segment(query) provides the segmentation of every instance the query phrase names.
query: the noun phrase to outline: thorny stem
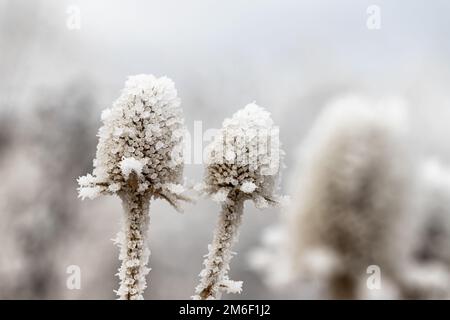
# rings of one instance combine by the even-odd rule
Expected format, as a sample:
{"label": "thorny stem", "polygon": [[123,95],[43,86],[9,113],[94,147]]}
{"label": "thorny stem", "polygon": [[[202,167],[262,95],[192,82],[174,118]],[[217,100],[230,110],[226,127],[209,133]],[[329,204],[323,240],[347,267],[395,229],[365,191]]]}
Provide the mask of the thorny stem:
{"label": "thorny stem", "polygon": [[199,298],[203,300],[210,299],[220,299],[223,284],[222,281],[228,278],[229,263],[232,257],[232,245],[237,241],[238,233],[238,228],[241,222],[243,211],[243,204],[244,200],[238,197],[238,195],[228,197],[227,202],[223,204],[218,223],[214,233],[213,241],[208,256],[204,263],[206,268],[202,271],[202,278],[198,288],[203,288],[197,291]]}
{"label": "thorny stem", "polygon": [[126,300],[143,299],[142,293],[146,287],[146,283],[145,276],[150,270],[146,267],[150,253],[146,241],[149,224],[149,204],[150,196],[145,194],[143,195],[136,192],[125,192],[120,194],[125,216],[123,234],[120,240],[120,257],[122,264],[119,270],[120,286],[118,294],[122,300]]}

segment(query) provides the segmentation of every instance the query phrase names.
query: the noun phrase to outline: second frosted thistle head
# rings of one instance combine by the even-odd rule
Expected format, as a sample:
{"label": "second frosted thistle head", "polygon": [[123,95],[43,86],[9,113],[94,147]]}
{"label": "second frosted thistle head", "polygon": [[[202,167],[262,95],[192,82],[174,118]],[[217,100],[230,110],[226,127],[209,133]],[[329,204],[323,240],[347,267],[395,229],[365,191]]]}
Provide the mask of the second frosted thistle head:
{"label": "second frosted thistle head", "polygon": [[278,197],[275,193],[282,160],[284,154],[280,146],[278,127],[274,126],[270,113],[252,102],[234,114],[231,118],[225,119],[221,129],[208,147],[207,166],[203,187],[205,192],[211,195],[213,199],[219,202],[226,202],[229,194],[235,194],[245,199],[252,199],[257,206],[263,208],[270,204],[276,203]]}

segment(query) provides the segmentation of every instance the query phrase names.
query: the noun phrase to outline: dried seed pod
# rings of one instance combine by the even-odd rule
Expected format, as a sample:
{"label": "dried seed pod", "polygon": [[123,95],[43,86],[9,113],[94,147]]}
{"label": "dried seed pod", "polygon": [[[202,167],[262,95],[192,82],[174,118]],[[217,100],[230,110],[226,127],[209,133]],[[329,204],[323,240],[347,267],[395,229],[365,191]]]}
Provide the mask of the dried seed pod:
{"label": "dried seed pod", "polygon": [[120,257],[122,264],[119,273],[121,284],[117,293],[121,299],[143,299],[142,294],[146,286],[145,275],[150,271],[146,266],[149,254],[146,242],[146,235],[149,221],[148,216],[149,202],[152,197],[165,199],[179,211],[179,200],[187,200],[182,194],[183,157],[182,148],[184,125],[180,103],[173,81],[166,77],[156,78],[152,75],[137,75],[129,77],[121,94],[112,107],[103,111],[102,116],[103,125],[98,131],[99,140],[93,173],[78,179],[80,197],[93,199],[102,194],[117,195],[122,199],[125,216],[124,231],[118,235],[118,243],[121,249]]}
{"label": "dried seed pod", "polygon": [[212,243],[209,247],[209,252],[204,262],[205,269],[200,273],[201,280],[196,289],[195,299],[219,299],[223,290],[229,293],[240,293],[242,281],[231,281],[228,277],[229,263],[232,256],[231,247],[237,239],[238,228],[242,219],[244,200],[253,200],[258,208],[263,208],[270,204],[277,204],[279,197],[276,192],[283,152],[280,148],[278,128],[274,126],[269,113],[262,108],[252,103],[233,115],[232,119],[226,119],[219,133],[208,147],[208,153],[206,173],[201,190],[222,205],[222,209]]}

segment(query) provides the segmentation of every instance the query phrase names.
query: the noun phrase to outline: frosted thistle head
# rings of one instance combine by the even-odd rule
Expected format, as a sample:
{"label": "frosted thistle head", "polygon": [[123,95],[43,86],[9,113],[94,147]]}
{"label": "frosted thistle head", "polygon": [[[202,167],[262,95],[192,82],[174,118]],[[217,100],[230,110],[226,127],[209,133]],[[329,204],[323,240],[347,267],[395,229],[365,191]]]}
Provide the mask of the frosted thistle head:
{"label": "frosted thistle head", "polygon": [[173,81],[166,77],[157,78],[152,75],[137,75],[129,77],[120,96],[114,103],[112,107],[104,110],[101,116],[103,124],[98,133],[99,139],[93,173],[79,178],[79,197],[92,199],[102,194],[119,194],[123,192],[135,192],[146,195],[164,198],[178,209],[178,200],[184,198],[179,194],[183,191],[180,185],[182,178],[183,164],[182,145],[185,127],[180,103]]}
{"label": "frosted thistle head", "polygon": [[212,196],[213,200],[225,203],[231,194],[246,200],[253,200],[258,208],[264,208],[271,204],[278,203],[278,197],[275,193],[278,186],[278,181],[282,158],[284,154],[280,147],[279,134],[279,129],[274,125],[269,112],[252,102],[237,112],[230,118],[224,120],[222,127],[209,146],[206,160],[207,166],[203,187],[204,193]]}

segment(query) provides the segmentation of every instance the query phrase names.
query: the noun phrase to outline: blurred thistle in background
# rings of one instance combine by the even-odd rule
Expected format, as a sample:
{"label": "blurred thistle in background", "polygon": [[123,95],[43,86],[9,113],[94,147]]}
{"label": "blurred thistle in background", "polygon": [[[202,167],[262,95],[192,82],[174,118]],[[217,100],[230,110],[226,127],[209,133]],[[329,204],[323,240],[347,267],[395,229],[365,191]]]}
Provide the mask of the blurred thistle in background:
{"label": "blurred thistle in background", "polygon": [[[220,127],[222,120],[238,107],[255,100],[261,105],[277,107],[268,109],[279,128],[287,167],[283,174],[296,188],[283,186],[283,194],[293,194],[289,210],[269,208],[259,215],[253,205],[246,206],[246,219],[236,251],[244,257],[260,246],[263,229],[273,226],[264,239],[264,250],[250,259],[250,265],[266,272],[255,272],[243,258],[234,260],[230,278],[244,280],[245,292],[232,298],[328,298],[338,291],[360,298],[448,297],[450,241],[450,146],[448,142],[450,111],[450,60],[448,0],[378,1],[380,23],[369,23],[372,2],[350,0],[340,1],[231,1],[216,3],[207,0],[183,1],[104,0],[48,1],[0,0],[0,192],[0,298],[113,299],[118,280],[112,276],[119,266],[112,241],[120,219],[120,204],[118,199],[103,198],[90,202],[78,202],[75,178],[92,170],[101,111],[116,98],[125,78],[130,74],[150,73],[174,79],[185,110],[187,128],[192,130],[194,121],[201,120],[204,129]],[[189,299],[196,284],[201,257],[215,225],[217,208],[207,200],[200,200],[180,217],[161,201],[155,201],[152,232],[148,234],[152,249],[152,288],[144,294],[147,299]],[[309,130],[318,130],[323,108],[338,97],[351,93],[362,94],[361,106],[377,104],[381,97],[396,96],[405,101],[408,129],[399,143],[389,128],[370,140],[361,125],[353,139],[352,125],[340,132],[349,132],[349,138],[323,134],[332,142],[310,146],[301,144]],[[309,273],[291,265],[291,257],[300,262],[306,239],[337,251],[334,255],[323,249],[311,259],[319,280],[308,280]],[[316,182],[300,180],[304,165],[296,150],[299,146],[331,165],[314,164],[308,174]],[[381,290],[365,290],[366,263],[381,266]],[[280,243],[280,230],[289,219],[301,219],[296,214],[307,210],[310,219],[281,233],[281,238],[290,237],[289,246]],[[82,288],[72,290],[66,286],[69,265],[80,266]],[[204,164],[185,165],[185,175],[190,182],[202,180]],[[324,195],[332,195],[340,206],[339,219],[333,219],[327,196],[316,211],[314,202]],[[342,121],[364,110],[331,118],[329,128],[342,128]],[[338,276],[349,290],[330,289],[329,275]],[[300,277],[279,288],[281,270]],[[398,119],[393,112],[374,113],[387,124]],[[302,192],[300,187],[309,184],[320,190],[316,193]],[[348,148],[357,145],[356,157],[336,145]],[[272,253],[283,258],[266,260]],[[335,156],[348,166],[335,164]],[[344,238],[340,246],[332,237]],[[397,252],[400,257],[394,261],[390,258]],[[358,216],[355,207],[364,208]],[[267,261],[273,268],[263,268]]]}
{"label": "blurred thistle in background", "polygon": [[[428,228],[423,223],[420,210],[428,209],[419,204],[424,191],[419,192],[420,176],[408,146],[408,120],[404,103],[395,99],[372,102],[360,97],[339,98],[325,109],[302,145],[299,160],[299,175],[292,180],[295,184],[294,199],[291,210],[284,214],[283,222],[277,231],[279,237],[268,249],[255,251],[251,256],[254,267],[267,271],[264,276],[290,284],[298,277],[324,284],[324,295],[334,299],[376,298],[446,298],[449,294],[449,274],[442,265],[439,270],[433,269],[433,280],[424,275],[431,272],[429,263],[425,267],[415,254],[421,245],[420,232]],[[382,277],[380,288],[370,288],[367,284],[368,274],[374,265]],[[434,247],[443,254],[448,249],[435,243]],[[442,263],[438,253],[429,262]],[[286,269],[275,271],[280,265]],[[280,258],[288,261],[280,263]]]}

